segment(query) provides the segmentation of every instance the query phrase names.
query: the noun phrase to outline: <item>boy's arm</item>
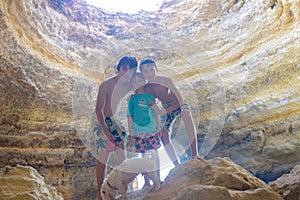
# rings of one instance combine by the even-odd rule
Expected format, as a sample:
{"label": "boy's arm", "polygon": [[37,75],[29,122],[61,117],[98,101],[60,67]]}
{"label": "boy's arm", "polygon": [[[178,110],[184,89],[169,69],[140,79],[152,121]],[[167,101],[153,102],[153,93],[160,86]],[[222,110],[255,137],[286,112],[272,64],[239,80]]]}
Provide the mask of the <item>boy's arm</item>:
{"label": "boy's arm", "polygon": [[133,136],[133,121],[132,116],[128,116],[127,118],[128,124],[128,128],[129,136]]}
{"label": "boy's arm", "polygon": [[128,102],[127,111],[127,119],[128,127],[129,137],[133,136],[133,117],[132,112],[133,114],[132,105],[132,97],[133,97],[132,95]]}
{"label": "boy's arm", "polygon": [[160,131],[160,122],[158,114],[160,114],[161,111],[161,114],[165,114],[166,113],[165,110],[160,109],[157,105],[154,96],[152,100],[150,100],[150,110],[151,108],[150,112],[153,112],[149,115],[151,115],[155,118],[154,119],[156,126],[156,132],[159,133]]}
{"label": "boy's arm", "polygon": [[162,115],[166,114],[167,113],[165,109],[163,109],[159,108],[155,102],[151,100],[150,101],[151,108],[153,108],[153,109],[157,114]]}
{"label": "boy's arm", "polygon": [[173,82],[170,78],[167,78],[167,85],[168,87],[171,91],[176,97],[180,105],[180,107],[183,103],[183,98],[179,91],[176,87]]}
{"label": "boy's arm", "polygon": [[104,117],[105,117],[103,113],[104,106],[106,101],[107,91],[106,83],[103,82],[99,87],[98,92],[98,93],[95,110],[98,121],[101,128],[101,129],[105,135],[108,139],[108,140],[113,141],[113,137],[111,133],[107,130],[105,123]]}
{"label": "boy's arm", "polygon": [[158,115],[155,116],[156,128],[156,132],[159,132],[160,130],[160,123]]}
{"label": "boy's arm", "polygon": [[170,89],[170,90],[175,96],[178,102],[178,105],[177,103],[170,105],[172,106],[167,107],[165,111],[166,113],[170,113],[172,111],[176,109],[182,105],[184,101],[183,102],[183,98],[179,91],[176,87],[171,79],[167,77],[163,76],[161,78],[164,86]]}
{"label": "boy's arm", "polygon": [[179,106],[180,108],[180,104],[178,103],[179,104],[176,103],[174,104],[173,104],[165,109],[165,113],[169,113],[178,108]]}

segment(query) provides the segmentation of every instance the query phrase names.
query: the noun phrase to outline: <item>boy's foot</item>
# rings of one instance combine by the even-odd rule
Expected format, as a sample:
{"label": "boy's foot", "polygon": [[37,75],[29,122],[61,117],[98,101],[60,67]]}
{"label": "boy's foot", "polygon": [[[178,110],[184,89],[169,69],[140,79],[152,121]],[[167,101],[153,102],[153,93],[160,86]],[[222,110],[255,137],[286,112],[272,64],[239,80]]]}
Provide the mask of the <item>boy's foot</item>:
{"label": "boy's foot", "polygon": [[99,194],[97,197],[97,200],[103,200],[101,196]]}
{"label": "boy's foot", "polygon": [[191,158],[197,160],[205,160],[204,157],[200,157],[199,155],[195,155]]}
{"label": "boy's foot", "polygon": [[101,196],[101,188],[99,188],[97,194],[97,200],[103,200]]}

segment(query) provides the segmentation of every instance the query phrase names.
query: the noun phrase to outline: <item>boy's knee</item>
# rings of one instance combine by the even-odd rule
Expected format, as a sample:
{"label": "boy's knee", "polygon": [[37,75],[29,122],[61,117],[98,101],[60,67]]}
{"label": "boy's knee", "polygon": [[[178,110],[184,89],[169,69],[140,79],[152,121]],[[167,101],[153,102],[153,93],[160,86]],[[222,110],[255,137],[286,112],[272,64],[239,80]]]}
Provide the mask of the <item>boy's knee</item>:
{"label": "boy's knee", "polygon": [[161,133],[161,138],[164,139],[169,139],[170,135],[169,131],[167,130],[163,130]]}
{"label": "boy's knee", "polygon": [[169,143],[170,143],[170,137],[166,135],[165,135],[160,139],[162,139],[162,143],[165,145]]}

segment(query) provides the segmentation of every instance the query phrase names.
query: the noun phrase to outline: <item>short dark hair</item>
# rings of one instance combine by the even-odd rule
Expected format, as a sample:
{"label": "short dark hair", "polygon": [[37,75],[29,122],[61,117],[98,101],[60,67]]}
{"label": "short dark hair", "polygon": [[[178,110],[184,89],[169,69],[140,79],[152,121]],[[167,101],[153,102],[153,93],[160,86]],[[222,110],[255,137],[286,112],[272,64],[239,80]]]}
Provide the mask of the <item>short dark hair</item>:
{"label": "short dark hair", "polygon": [[154,59],[150,58],[144,58],[140,61],[139,66],[140,72],[141,70],[141,66],[145,64],[155,64],[156,63]]}
{"label": "short dark hair", "polygon": [[129,65],[130,69],[134,69],[134,68],[136,69],[138,64],[136,58],[134,56],[128,55],[126,55],[122,57],[119,62],[117,66],[117,71],[119,71],[122,65],[123,66]]}

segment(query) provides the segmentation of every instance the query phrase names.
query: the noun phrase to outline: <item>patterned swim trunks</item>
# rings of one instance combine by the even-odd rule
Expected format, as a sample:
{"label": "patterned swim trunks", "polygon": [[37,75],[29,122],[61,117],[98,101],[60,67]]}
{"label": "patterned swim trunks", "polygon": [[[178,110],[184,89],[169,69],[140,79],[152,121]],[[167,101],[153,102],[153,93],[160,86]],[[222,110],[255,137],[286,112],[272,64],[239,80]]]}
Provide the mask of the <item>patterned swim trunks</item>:
{"label": "patterned swim trunks", "polygon": [[[118,146],[124,146],[125,143],[126,133],[125,129],[118,120],[113,117],[106,117],[105,120],[106,126],[108,131],[114,136],[114,141],[112,142]],[[97,129],[101,129],[99,125],[98,124],[95,128],[96,134],[97,136],[96,141],[96,145],[98,149],[106,149],[106,145],[107,139],[102,131]]]}
{"label": "patterned swim trunks", "polygon": [[[176,117],[181,116],[181,111],[184,110],[191,110],[189,104],[187,103],[183,103],[181,107],[179,107],[171,112],[166,114],[162,116],[162,123],[163,125],[162,130],[168,130],[170,131],[174,122],[176,118]],[[171,105],[173,104],[166,105],[165,103],[164,107],[166,108],[170,106]]]}
{"label": "patterned swim trunks", "polygon": [[156,150],[161,146],[159,134],[157,133],[148,133],[146,134],[135,135],[134,137],[135,141],[135,146],[137,154],[138,153],[144,153],[149,150],[153,150],[152,149]]}
{"label": "patterned swim trunks", "polygon": [[111,117],[106,117],[105,120],[105,122],[107,126],[108,131],[114,136],[114,143],[116,144],[120,144],[124,145],[125,141],[126,133],[125,128],[115,119]]}

